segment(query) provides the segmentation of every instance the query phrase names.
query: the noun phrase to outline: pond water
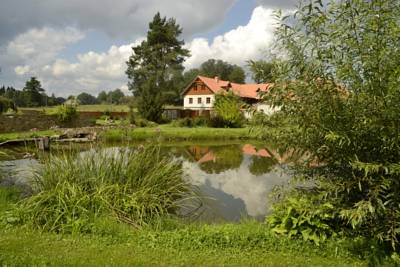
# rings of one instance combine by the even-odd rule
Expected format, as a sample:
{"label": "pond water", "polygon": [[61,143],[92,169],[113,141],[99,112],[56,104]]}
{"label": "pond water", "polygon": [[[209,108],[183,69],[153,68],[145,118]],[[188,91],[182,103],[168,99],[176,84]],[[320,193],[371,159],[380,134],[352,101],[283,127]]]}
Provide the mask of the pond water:
{"label": "pond water", "polygon": [[[264,145],[244,143],[225,143],[197,144],[177,143],[175,144],[166,144],[162,146],[164,152],[176,159],[181,160],[186,178],[199,189],[205,204],[200,211],[199,219],[209,221],[236,221],[248,217],[262,220],[268,211],[269,206],[268,195],[275,186],[287,183],[290,177],[287,170],[287,159],[281,156],[274,150]],[[25,186],[32,175],[32,171],[40,165],[33,155],[25,149],[2,151],[10,156],[0,159],[0,171],[7,174],[2,183],[6,185],[15,184]],[[123,146],[120,144],[114,145],[104,149],[112,149]],[[90,149],[87,147],[80,147],[82,151]],[[11,153],[14,159],[10,159]]]}

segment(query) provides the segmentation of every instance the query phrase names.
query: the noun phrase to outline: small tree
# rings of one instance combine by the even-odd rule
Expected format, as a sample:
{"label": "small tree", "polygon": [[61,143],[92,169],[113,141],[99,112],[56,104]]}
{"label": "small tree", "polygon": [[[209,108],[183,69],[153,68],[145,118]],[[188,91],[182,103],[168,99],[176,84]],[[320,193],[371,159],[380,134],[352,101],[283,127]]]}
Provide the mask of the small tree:
{"label": "small tree", "polygon": [[13,101],[4,97],[0,96],[0,114],[6,112],[11,109],[12,110],[16,111],[17,109]]}
{"label": "small tree", "polygon": [[244,120],[244,116],[241,110],[244,104],[239,97],[230,92],[227,94],[219,94],[215,95],[214,109],[216,114],[216,119],[221,121],[221,126],[228,127],[236,128],[238,127],[242,127]]}
{"label": "small tree", "polygon": [[83,92],[77,96],[77,100],[78,100],[80,104],[84,105],[88,105],[97,104],[97,98],[92,95]]}

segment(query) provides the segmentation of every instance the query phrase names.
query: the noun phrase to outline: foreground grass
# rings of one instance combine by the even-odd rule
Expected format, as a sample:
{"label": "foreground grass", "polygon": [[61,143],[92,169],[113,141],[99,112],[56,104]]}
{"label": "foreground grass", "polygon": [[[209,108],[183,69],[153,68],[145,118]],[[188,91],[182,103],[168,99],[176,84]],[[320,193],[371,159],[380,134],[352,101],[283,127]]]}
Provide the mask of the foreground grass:
{"label": "foreground grass", "polygon": [[156,127],[149,127],[129,129],[111,129],[103,131],[100,135],[101,138],[106,141],[124,141],[129,140],[129,141],[150,139],[155,138],[159,138],[169,140],[215,140],[256,139],[257,135],[251,132],[249,128],[214,128],[202,127],[194,128],[174,127],[167,125]]}
{"label": "foreground grass", "polygon": [[[366,266],[366,263],[354,257],[341,255],[336,256],[324,249],[309,250],[310,246],[291,246],[272,246],[257,247],[251,244],[253,236],[246,238],[247,247],[242,244],[228,244],[231,237],[233,242],[238,235],[247,233],[253,225],[197,226],[198,230],[191,231],[187,228],[179,230],[159,232],[146,230],[133,232],[127,236],[123,237],[92,235],[82,235],[76,236],[34,232],[26,229],[0,230],[0,265],[7,266],[127,266],[263,266]],[[273,239],[264,241],[273,245]],[[250,230],[257,234],[257,230]]]}
{"label": "foreground grass", "polygon": [[37,131],[27,132],[7,133],[0,133],[0,143],[8,140],[23,139],[36,138],[34,137],[47,136],[56,135],[57,133],[57,131],[51,130],[45,130],[43,131]]}
{"label": "foreground grass", "polygon": [[[112,221],[98,221],[95,227],[96,231],[91,234],[58,234],[34,230],[27,225],[23,226],[16,226],[14,217],[8,211],[12,210],[17,200],[16,195],[18,191],[14,189],[0,187],[0,266],[192,266],[347,266],[367,266],[368,262],[362,258],[352,241],[339,241],[331,240],[318,247],[309,242],[278,237],[271,234],[267,225],[258,222],[250,221],[234,224],[219,224],[213,225],[183,222],[175,219],[163,219],[149,226],[137,230],[123,224]],[[390,266],[389,262],[385,265]]]}

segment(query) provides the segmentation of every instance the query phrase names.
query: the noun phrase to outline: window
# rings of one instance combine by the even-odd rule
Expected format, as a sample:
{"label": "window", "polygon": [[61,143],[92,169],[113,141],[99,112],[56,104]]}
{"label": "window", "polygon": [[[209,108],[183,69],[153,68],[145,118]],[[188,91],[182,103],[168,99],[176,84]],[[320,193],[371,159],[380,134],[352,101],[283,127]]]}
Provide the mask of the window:
{"label": "window", "polygon": [[209,104],[211,103],[211,98],[209,97],[206,98],[206,103]]}
{"label": "window", "polygon": [[201,86],[201,90],[206,90],[206,87],[203,83]]}
{"label": "window", "polygon": [[196,90],[197,92],[197,84],[195,84],[193,88],[195,92]]}
{"label": "window", "polygon": [[202,102],[202,98],[200,96],[198,99],[198,104],[201,104]]}
{"label": "window", "polygon": [[189,98],[189,104],[193,104],[193,98]]}

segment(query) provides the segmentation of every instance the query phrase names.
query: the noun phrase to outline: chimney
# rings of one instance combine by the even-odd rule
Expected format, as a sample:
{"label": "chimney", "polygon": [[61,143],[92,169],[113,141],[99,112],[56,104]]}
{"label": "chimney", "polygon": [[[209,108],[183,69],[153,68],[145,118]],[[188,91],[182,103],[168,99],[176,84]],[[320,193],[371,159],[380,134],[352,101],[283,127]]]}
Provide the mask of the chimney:
{"label": "chimney", "polygon": [[215,76],[215,80],[217,84],[219,81],[219,77],[217,76]]}

